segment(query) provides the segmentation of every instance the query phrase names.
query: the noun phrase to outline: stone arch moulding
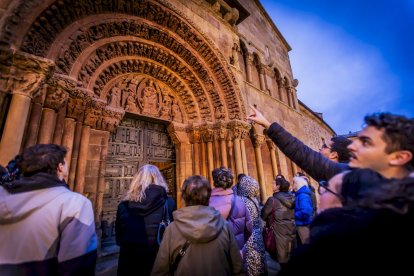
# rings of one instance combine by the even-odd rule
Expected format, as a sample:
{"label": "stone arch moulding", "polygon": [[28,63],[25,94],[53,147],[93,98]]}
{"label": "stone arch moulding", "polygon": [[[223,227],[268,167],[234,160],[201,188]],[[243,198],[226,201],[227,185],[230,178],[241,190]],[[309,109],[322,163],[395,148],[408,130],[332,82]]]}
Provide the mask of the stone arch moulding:
{"label": "stone arch moulding", "polygon": [[[106,13],[130,15],[137,21],[148,22],[147,26],[156,25],[158,30],[151,30],[142,35],[148,40],[162,45],[162,41],[171,41],[170,48],[174,47],[174,41],[177,47],[181,44],[180,56],[188,56],[192,53],[196,53],[194,61],[201,60],[207,67],[210,76],[218,85],[211,88],[221,90],[229,119],[245,119],[245,110],[238,86],[227,61],[211,40],[197,28],[193,22],[169,3],[162,0],[158,1],[134,1],[128,2],[120,0],[116,1],[104,1],[92,5],[90,1],[71,1],[67,0],[55,1],[45,1],[35,0],[33,1],[21,1],[13,3],[11,7],[5,14],[5,20],[1,28],[0,43],[42,57],[47,56],[58,35],[73,23],[79,24],[81,30],[85,19],[90,16],[98,16]],[[132,35],[136,35],[133,24],[124,21],[120,27],[124,29]],[[160,35],[160,31],[165,30],[181,39],[170,39],[164,35]],[[15,36],[15,34],[24,34],[24,36]],[[115,27],[112,32],[119,32]],[[94,42],[100,39],[96,36]],[[207,90],[210,96],[209,86]],[[143,30],[142,25],[139,31]]]}

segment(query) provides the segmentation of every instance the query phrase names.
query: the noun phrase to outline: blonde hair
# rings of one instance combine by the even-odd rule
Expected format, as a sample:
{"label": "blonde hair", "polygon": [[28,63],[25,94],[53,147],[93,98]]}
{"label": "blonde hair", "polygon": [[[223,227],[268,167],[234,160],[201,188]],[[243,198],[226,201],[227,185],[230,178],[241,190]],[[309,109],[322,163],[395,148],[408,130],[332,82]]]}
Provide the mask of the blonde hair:
{"label": "blonde hair", "polygon": [[160,186],[164,188],[168,193],[168,187],[166,182],[161,173],[157,167],[153,165],[148,164],[141,167],[135,175],[131,182],[129,189],[125,196],[123,200],[126,201],[131,201],[140,202],[146,198],[145,192],[146,190],[151,184]]}

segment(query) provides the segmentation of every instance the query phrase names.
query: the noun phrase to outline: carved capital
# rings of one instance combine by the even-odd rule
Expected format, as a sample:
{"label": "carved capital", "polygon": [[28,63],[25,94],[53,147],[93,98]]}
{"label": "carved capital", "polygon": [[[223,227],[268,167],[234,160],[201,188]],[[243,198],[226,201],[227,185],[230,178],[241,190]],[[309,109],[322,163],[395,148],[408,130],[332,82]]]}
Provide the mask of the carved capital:
{"label": "carved capital", "polygon": [[197,143],[201,142],[201,137],[200,130],[198,129],[193,129],[195,128],[191,129],[189,133],[190,137],[188,138],[190,138],[190,142],[194,144],[195,143]]}
{"label": "carved capital", "polygon": [[54,63],[46,59],[33,56],[29,54],[18,52],[11,55],[7,51],[0,53],[0,69],[1,73],[0,84],[0,90],[7,93],[20,94],[30,97],[36,97],[43,83],[50,77],[54,67]]}
{"label": "carved capital", "polygon": [[204,142],[212,142],[214,139],[214,133],[213,129],[209,126],[203,126],[201,130],[201,138],[203,141]]}
{"label": "carved capital", "polygon": [[125,112],[123,109],[117,109],[109,107],[105,107],[105,108],[102,112],[102,121],[101,125],[98,129],[107,131],[111,132],[115,131],[124,116]]}
{"label": "carved capital", "polygon": [[252,137],[253,144],[255,148],[257,148],[261,147],[261,145],[265,142],[266,138],[264,135],[260,134],[253,134]]}
{"label": "carved capital", "polygon": [[175,123],[170,123],[170,124],[167,128],[167,132],[168,132],[173,142],[176,146],[178,146],[183,143],[189,143],[188,134],[184,125]]}
{"label": "carved capital", "polygon": [[267,138],[266,137],[266,142],[269,149],[270,150],[276,150],[276,146],[271,139]]}
{"label": "carved capital", "polygon": [[225,127],[222,127],[215,129],[215,134],[216,140],[225,140],[227,136],[227,129]]}
{"label": "carved capital", "polygon": [[53,109],[57,111],[65,104],[68,98],[68,94],[63,88],[62,82],[58,82],[57,84],[53,85],[47,85],[46,92],[46,97],[44,105],[45,107]]}

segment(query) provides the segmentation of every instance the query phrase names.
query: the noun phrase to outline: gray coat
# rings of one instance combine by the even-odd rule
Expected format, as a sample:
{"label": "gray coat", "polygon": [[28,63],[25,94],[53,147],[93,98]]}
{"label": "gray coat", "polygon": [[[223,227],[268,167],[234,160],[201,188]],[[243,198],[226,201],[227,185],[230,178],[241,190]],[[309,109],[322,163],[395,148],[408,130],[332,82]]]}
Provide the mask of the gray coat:
{"label": "gray coat", "polygon": [[170,268],[174,261],[179,251],[188,239],[190,243],[185,255],[182,258],[175,272],[176,275],[210,275],[214,276],[225,275],[244,275],[241,256],[233,233],[227,221],[223,219],[219,212],[212,207],[199,205],[182,208],[173,213],[174,221],[167,227],[155,261],[151,275],[168,275]]}

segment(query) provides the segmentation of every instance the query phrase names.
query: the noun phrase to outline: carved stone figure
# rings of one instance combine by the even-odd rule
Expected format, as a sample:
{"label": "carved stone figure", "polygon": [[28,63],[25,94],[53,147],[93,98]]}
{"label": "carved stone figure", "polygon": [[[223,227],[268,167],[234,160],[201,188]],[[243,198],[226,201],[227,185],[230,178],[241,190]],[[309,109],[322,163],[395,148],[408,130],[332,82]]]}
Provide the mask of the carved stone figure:
{"label": "carved stone figure", "polygon": [[142,114],[155,115],[153,116],[158,115],[157,100],[157,93],[153,87],[149,86],[148,86],[143,89],[143,96],[141,101],[142,109]]}
{"label": "carved stone figure", "polygon": [[110,92],[107,97],[108,104],[109,106],[117,108],[120,107],[121,95],[122,92],[117,83],[110,91]]}
{"label": "carved stone figure", "polygon": [[178,101],[174,99],[172,103],[171,112],[173,120],[173,121],[181,123],[182,121],[182,114],[180,110],[179,106],[177,102]]}

